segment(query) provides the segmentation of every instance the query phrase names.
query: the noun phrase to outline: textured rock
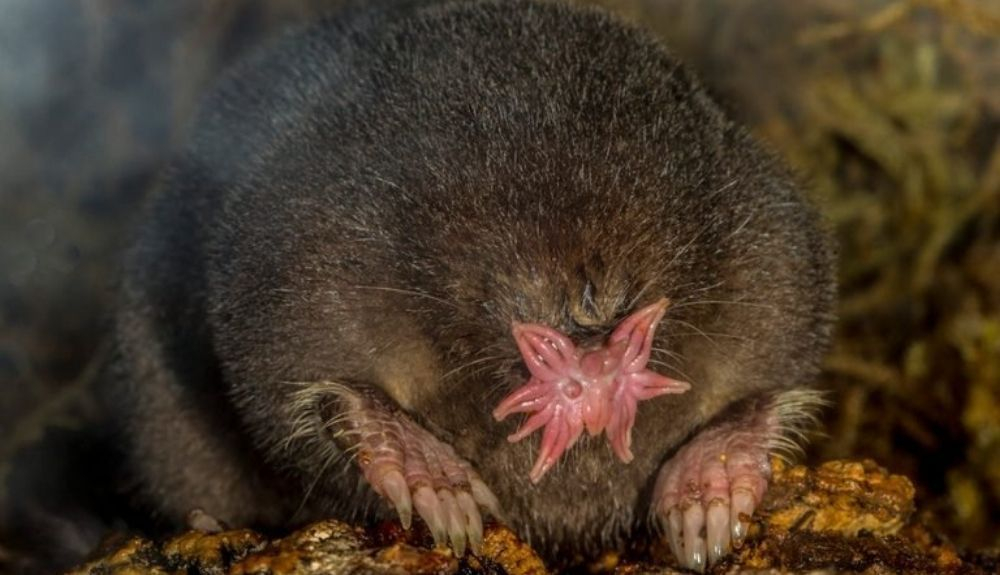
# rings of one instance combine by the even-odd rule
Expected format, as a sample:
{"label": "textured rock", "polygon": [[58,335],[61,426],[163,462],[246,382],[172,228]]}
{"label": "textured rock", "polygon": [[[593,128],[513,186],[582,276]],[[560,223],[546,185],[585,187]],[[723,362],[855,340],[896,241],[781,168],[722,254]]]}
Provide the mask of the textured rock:
{"label": "textured rock", "polygon": [[[255,574],[346,574],[351,573],[394,574],[511,573],[534,575],[546,573],[541,560],[508,529],[494,525],[486,530],[482,557],[459,560],[447,549],[429,549],[424,540],[427,533],[406,533],[394,527],[369,532],[332,520],[310,525],[285,537],[271,541],[252,531],[236,530],[213,534],[190,531],[161,543],[133,537],[107,543],[103,556],[72,571],[73,575],[116,575],[169,573],[250,575]],[[420,540],[421,545],[410,543],[411,539]]]}
{"label": "textured rock", "polygon": [[[973,573],[996,573],[997,564],[987,557],[963,556],[915,520],[914,489],[908,478],[890,474],[872,462],[832,461],[814,469],[775,462],[774,483],[751,528],[749,539],[739,551],[711,569],[713,573]],[[459,559],[446,549],[431,549],[429,535],[420,528],[405,532],[393,523],[366,530],[332,520],[310,525],[286,537],[270,541],[252,531],[238,530],[212,534],[190,531],[161,543],[135,538],[124,538],[108,544],[104,556],[73,571],[72,575],[110,575],[178,573],[214,575],[384,573],[541,575],[548,571],[537,555],[504,526],[487,525],[482,556]],[[590,573],[610,572],[633,575],[678,573],[666,548],[656,543],[646,546],[637,542],[635,550],[625,554],[610,552],[586,567]]]}

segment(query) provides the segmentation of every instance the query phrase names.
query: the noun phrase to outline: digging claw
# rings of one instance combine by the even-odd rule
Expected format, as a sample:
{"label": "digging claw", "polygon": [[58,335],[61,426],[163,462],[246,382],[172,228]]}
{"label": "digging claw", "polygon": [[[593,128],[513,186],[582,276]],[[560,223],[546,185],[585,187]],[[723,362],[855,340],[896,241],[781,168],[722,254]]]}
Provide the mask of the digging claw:
{"label": "digging claw", "polygon": [[732,540],[737,548],[741,546],[747,533],[749,522],[755,507],[753,495],[745,490],[739,490],[734,493],[731,508],[731,524]]}
{"label": "digging claw", "polygon": [[700,504],[692,504],[683,514],[683,555],[686,566],[700,572],[704,570],[706,558],[704,541],[701,536],[701,531],[704,524],[704,511]]}
{"label": "digging claw", "polygon": [[438,492],[438,496],[442,503],[447,519],[448,533],[448,537],[453,549],[457,556],[463,556],[466,546],[466,523],[463,518],[457,502],[450,490],[443,489]]}
{"label": "digging claw", "polygon": [[412,522],[412,504],[409,487],[407,486],[402,474],[396,471],[391,471],[382,479],[382,488],[385,495],[394,506],[399,516],[400,522],[404,529],[409,529]]}
{"label": "digging claw", "polygon": [[447,533],[446,522],[440,500],[434,490],[428,486],[423,486],[418,489],[413,498],[414,504],[419,515],[423,519],[432,535],[436,546],[444,545],[447,540],[446,533]]}
{"label": "digging claw", "polygon": [[715,500],[709,506],[706,522],[706,541],[708,552],[708,561],[710,565],[721,559],[728,551],[730,547],[730,531],[729,527],[730,513],[723,501]]}
{"label": "digging claw", "polygon": [[482,519],[478,508],[472,496],[468,492],[460,491],[456,498],[459,507],[466,519],[467,532],[469,545],[475,555],[480,554],[483,541],[483,528]]}
{"label": "digging claw", "polygon": [[470,482],[472,497],[478,504],[486,508],[494,518],[503,522],[504,518],[498,500],[489,488],[480,479],[472,478]]}

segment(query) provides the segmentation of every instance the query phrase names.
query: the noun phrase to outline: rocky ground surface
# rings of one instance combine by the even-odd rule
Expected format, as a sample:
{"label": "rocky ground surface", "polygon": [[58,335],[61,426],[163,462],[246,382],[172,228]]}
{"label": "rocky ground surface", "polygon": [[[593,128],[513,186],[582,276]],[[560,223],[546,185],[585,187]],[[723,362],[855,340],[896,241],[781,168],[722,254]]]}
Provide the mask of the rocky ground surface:
{"label": "rocky ground surface", "polygon": [[[833,461],[812,469],[776,461],[774,484],[741,549],[710,569],[709,573],[867,573],[986,574],[1000,571],[1000,556],[964,554],[929,530],[915,515],[914,487],[906,477],[890,474],[871,462]],[[239,574],[480,574],[536,575],[565,570],[546,566],[536,553],[505,526],[488,524],[481,555],[457,558],[447,549],[431,549],[430,534],[418,526],[407,533],[394,523],[366,529],[326,520],[273,541],[248,529],[210,533],[191,531],[160,543],[122,535],[110,539],[94,560],[72,571],[72,575],[108,575],[185,573],[189,575]],[[678,573],[665,546],[652,542],[621,553],[610,553],[590,563],[572,568],[584,573],[665,574]]]}

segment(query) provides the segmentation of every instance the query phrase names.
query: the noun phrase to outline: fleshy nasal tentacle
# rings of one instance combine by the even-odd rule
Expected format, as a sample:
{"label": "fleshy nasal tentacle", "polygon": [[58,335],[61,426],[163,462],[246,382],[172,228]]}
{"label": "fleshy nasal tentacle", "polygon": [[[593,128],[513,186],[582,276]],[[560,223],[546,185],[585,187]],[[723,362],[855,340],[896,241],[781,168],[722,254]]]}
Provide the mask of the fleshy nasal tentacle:
{"label": "fleshy nasal tentacle", "polygon": [[624,371],[629,373],[641,371],[645,369],[651,355],[653,335],[669,304],[668,298],[662,298],[656,302],[641,309],[627,317],[614,331],[609,339],[609,343],[628,342],[628,345],[623,355],[622,362]]}
{"label": "fleshy nasal tentacle", "polygon": [[559,435],[563,433],[563,420],[559,417],[554,417],[550,424],[545,427],[541,441],[538,455],[529,476],[534,484],[540,479],[556,461],[554,454],[554,446],[559,442]]}
{"label": "fleshy nasal tentacle", "polygon": [[644,400],[667,394],[682,393],[688,391],[691,387],[689,383],[664,376],[647,370],[639,373],[633,373],[623,378],[631,394],[638,400]]}
{"label": "fleshy nasal tentacle", "polygon": [[634,458],[630,449],[631,443],[631,429],[634,424],[637,407],[637,400],[630,394],[626,392],[620,392],[615,400],[611,420],[607,428],[607,435],[612,448],[621,461],[628,463]]}
{"label": "fleshy nasal tentacle", "polygon": [[575,346],[566,336],[551,328],[536,324],[526,324],[515,322],[512,325],[512,332],[525,364],[534,376],[543,381],[552,381],[560,378],[570,369],[575,361],[576,350]]}
{"label": "fleshy nasal tentacle", "polygon": [[501,421],[513,413],[538,411],[552,402],[552,387],[533,377],[527,384],[519,388],[505,398],[493,411],[494,418]]}
{"label": "fleshy nasal tentacle", "polygon": [[531,413],[528,418],[517,431],[507,438],[512,442],[518,441],[544,427],[538,457],[530,473],[531,480],[536,483],[578,439],[585,428],[592,436],[605,431],[612,449],[621,460],[627,463],[632,460],[631,431],[635,421],[638,402],[669,393],[682,393],[691,388],[689,384],[647,370],[655,330],[670,302],[663,298],[633,313],[622,321],[602,347],[585,351],[578,348],[567,336],[548,326],[513,322],[512,333],[525,363],[532,375],[528,382],[505,397],[493,411],[494,419],[502,420],[512,413]]}
{"label": "fleshy nasal tentacle", "polygon": [[557,408],[557,403],[551,402],[540,411],[536,412],[528,418],[516,432],[508,437],[508,441],[516,442],[526,437],[538,429],[549,424],[553,419],[554,414]]}
{"label": "fleshy nasal tentacle", "polygon": [[538,483],[544,474],[556,463],[563,453],[574,445],[584,429],[582,425],[571,423],[564,412],[557,410],[550,423],[544,430],[538,456],[529,476],[533,483]]}
{"label": "fleshy nasal tentacle", "polygon": [[605,393],[591,393],[585,395],[581,416],[588,432],[591,436],[595,436],[606,428],[610,421],[612,416],[611,402],[607,398]]}

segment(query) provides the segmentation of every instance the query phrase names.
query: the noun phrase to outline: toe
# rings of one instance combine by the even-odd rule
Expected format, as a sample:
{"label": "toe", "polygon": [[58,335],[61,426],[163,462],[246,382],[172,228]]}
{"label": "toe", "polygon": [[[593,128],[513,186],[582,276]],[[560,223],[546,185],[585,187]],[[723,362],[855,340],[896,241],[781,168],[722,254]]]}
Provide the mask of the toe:
{"label": "toe", "polygon": [[412,518],[412,504],[410,494],[410,490],[403,476],[400,472],[394,470],[387,473],[383,478],[381,484],[381,490],[394,506],[400,518],[400,522],[404,529],[409,529]]}
{"label": "toe", "polygon": [[710,503],[706,519],[706,540],[709,564],[715,563],[730,550],[730,511],[726,503],[720,500],[715,500]]}
{"label": "toe", "polygon": [[445,514],[449,540],[456,555],[460,557],[464,554],[466,546],[466,525],[464,514],[460,509],[453,493],[448,489],[442,489],[438,491],[438,496]]}
{"label": "toe", "polygon": [[444,545],[447,539],[447,518],[441,504],[441,502],[434,490],[428,486],[421,486],[417,490],[413,497],[413,503],[420,516],[426,523],[434,539],[436,545]]}
{"label": "toe", "polygon": [[472,496],[477,503],[487,509],[494,518],[502,521],[503,519],[499,502],[496,497],[483,481],[477,478],[470,478],[469,482],[470,484]]}
{"label": "toe", "polygon": [[741,489],[733,491],[730,516],[732,541],[735,546],[739,547],[742,543],[747,533],[751,516],[754,510],[755,504],[753,494],[746,490]]}
{"label": "toe", "polygon": [[705,521],[705,515],[704,510],[699,502],[694,502],[683,512],[683,561],[688,568],[702,572],[706,564],[705,543],[701,534]]}
{"label": "toe", "polygon": [[469,544],[473,553],[478,555],[481,550],[483,539],[483,528],[481,516],[479,509],[471,495],[465,491],[459,491],[456,496],[457,503],[465,517]]}

